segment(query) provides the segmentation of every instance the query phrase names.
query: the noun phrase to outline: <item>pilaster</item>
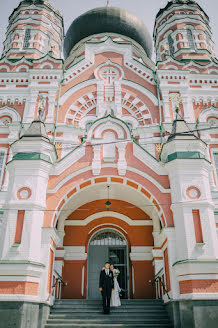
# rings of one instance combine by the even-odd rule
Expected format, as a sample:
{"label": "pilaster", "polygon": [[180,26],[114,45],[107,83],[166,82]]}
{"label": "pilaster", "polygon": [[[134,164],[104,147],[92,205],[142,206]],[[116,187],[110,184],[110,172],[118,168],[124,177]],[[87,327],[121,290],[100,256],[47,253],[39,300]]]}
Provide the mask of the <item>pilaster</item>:
{"label": "pilaster", "polygon": [[100,155],[101,145],[93,145],[94,157],[92,163],[92,170],[94,175],[98,175],[100,173],[101,167],[101,160]]}
{"label": "pilaster", "polygon": [[167,92],[163,92],[163,96],[162,99],[163,97],[162,103],[163,101],[163,105],[164,121],[166,123],[171,123],[172,121],[172,119],[170,115],[169,108],[169,93]]}

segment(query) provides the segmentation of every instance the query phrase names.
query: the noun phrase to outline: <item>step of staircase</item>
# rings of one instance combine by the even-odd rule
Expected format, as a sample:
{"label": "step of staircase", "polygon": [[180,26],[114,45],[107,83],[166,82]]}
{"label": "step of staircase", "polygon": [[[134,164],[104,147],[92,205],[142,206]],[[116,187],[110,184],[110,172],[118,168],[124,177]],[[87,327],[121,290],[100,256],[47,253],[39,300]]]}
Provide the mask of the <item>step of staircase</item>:
{"label": "step of staircase", "polygon": [[51,309],[49,317],[44,328],[67,328],[71,327],[84,328],[108,328],[106,327],[114,328],[118,327],[127,328],[171,328],[173,327],[170,322],[162,300],[121,300],[121,307],[111,308],[111,313],[105,316],[102,312],[102,302],[98,300],[57,300]]}

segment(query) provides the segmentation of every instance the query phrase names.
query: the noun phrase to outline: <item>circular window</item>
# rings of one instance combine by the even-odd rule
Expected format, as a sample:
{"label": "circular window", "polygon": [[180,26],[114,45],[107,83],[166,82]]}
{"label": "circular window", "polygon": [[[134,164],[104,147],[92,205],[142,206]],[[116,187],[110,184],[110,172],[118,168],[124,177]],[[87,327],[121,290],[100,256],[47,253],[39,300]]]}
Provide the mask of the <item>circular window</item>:
{"label": "circular window", "polygon": [[6,126],[10,125],[11,121],[9,118],[4,117],[0,119],[0,125],[5,125]]}
{"label": "circular window", "polygon": [[30,198],[32,193],[30,188],[26,187],[22,187],[24,188],[20,188],[17,193],[17,198],[20,200],[26,200]]}
{"label": "circular window", "polygon": [[188,198],[192,199],[196,199],[200,198],[201,194],[200,190],[196,187],[194,186],[190,186],[188,189],[187,187],[186,194],[188,197]]}
{"label": "circular window", "polygon": [[207,122],[212,126],[217,126],[218,124],[218,122],[217,118],[209,118]]}

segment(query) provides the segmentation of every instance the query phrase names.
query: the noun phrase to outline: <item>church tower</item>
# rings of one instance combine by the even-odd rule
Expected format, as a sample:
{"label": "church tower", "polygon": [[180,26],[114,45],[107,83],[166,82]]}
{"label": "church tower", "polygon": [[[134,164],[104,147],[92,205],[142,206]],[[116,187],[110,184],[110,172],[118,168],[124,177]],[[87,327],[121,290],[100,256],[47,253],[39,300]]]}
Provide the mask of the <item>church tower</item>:
{"label": "church tower", "polygon": [[190,0],[175,0],[169,1],[166,6],[158,12],[155,23],[154,32],[154,38],[157,60],[162,61],[168,56],[180,61],[189,60],[199,60],[200,63],[211,60],[215,57],[214,48],[214,44],[211,30],[209,22],[209,18],[205,12],[196,1]]}
{"label": "church tower", "polygon": [[56,58],[61,58],[62,54],[63,28],[63,19],[59,11],[52,7],[48,1],[44,0],[23,0],[13,12],[9,18],[9,24],[7,29],[6,38],[2,55],[12,59],[17,59],[22,57],[31,58],[40,58],[49,53]]}

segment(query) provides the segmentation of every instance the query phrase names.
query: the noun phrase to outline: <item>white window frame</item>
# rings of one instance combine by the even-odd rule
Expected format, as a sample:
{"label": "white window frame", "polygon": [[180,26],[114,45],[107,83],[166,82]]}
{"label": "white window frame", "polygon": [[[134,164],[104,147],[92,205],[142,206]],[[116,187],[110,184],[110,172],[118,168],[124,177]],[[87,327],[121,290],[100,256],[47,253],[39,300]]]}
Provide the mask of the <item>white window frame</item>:
{"label": "white window frame", "polygon": [[0,190],[2,189],[2,185],[3,179],[5,168],[7,155],[8,149],[4,147],[1,147],[0,150],[0,154],[3,153],[4,153],[4,156],[2,164],[2,169],[0,173]]}
{"label": "white window frame", "polygon": [[215,173],[215,181],[216,187],[218,190],[218,166],[216,171],[215,155],[216,153],[218,156],[218,147],[216,148],[211,149],[211,155],[212,163],[214,167]]}

